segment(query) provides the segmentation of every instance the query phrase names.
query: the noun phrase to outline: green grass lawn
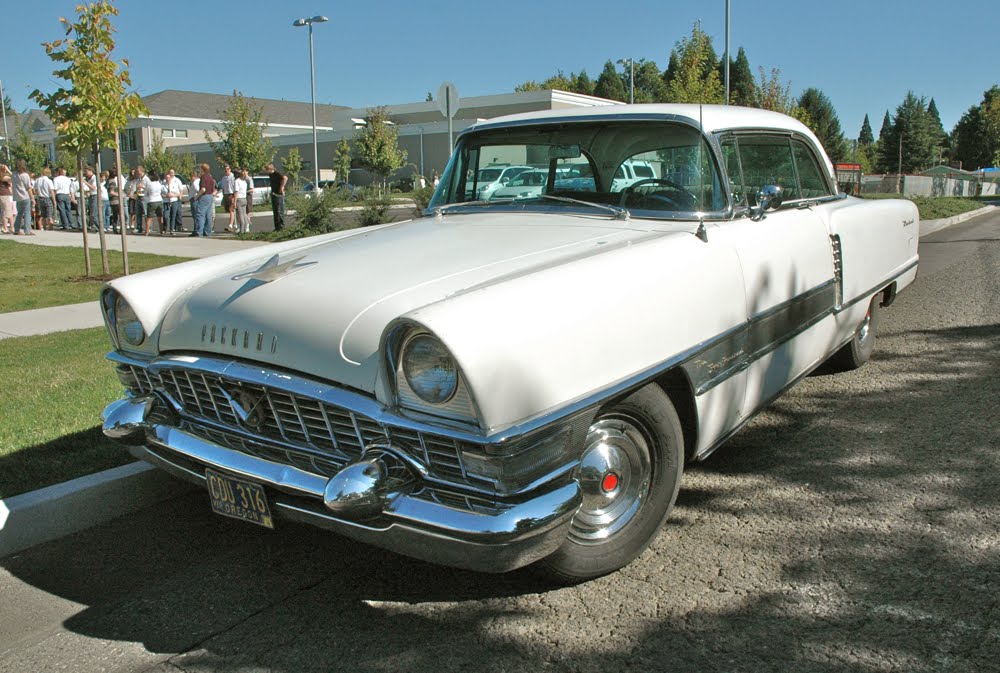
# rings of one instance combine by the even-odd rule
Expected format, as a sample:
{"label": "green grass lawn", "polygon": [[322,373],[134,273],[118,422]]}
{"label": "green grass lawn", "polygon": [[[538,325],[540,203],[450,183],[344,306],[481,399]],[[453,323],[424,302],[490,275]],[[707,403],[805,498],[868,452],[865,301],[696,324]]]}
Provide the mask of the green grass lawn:
{"label": "green grass lawn", "polygon": [[888,198],[904,198],[912,201],[917,205],[921,220],[939,219],[950,217],[981,208],[986,204],[981,198],[963,197],[941,197],[901,196],[892,194],[865,194],[863,198],[881,199]]}
{"label": "green grass lawn", "polygon": [[112,348],[104,327],[53,334],[0,340],[0,498],[4,498],[127,463],[133,460],[123,447],[105,438],[100,429],[100,413],[107,404],[121,396],[122,388],[111,363],[103,357]]}
{"label": "green grass lawn", "polygon": [[[86,302],[97,300],[103,279],[85,278],[84,258],[82,248],[33,245],[0,240],[0,257],[3,261],[3,272],[0,276],[0,312],[10,312]],[[186,261],[182,258],[147,254],[129,253],[130,272],[137,272]],[[122,272],[121,253],[109,250],[111,276],[119,276]],[[99,249],[90,251],[93,274],[99,275],[102,269]]]}

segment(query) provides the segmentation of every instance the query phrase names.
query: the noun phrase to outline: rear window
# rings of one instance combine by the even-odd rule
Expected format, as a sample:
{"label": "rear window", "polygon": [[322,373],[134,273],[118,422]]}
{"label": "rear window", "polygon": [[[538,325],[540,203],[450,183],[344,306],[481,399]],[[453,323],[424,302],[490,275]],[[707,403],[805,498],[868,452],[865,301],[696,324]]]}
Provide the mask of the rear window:
{"label": "rear window", "polygon": [[253,177],[254,188],[265,187],[270,187],[270,181],[268,177]]}

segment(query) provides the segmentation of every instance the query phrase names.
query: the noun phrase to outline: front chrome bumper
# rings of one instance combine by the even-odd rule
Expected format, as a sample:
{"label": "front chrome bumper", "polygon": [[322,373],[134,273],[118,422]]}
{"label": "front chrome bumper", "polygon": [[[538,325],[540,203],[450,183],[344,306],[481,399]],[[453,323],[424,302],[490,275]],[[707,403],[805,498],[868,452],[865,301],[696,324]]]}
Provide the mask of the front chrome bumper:
{"label": "front chrome bumper", "polygon": [[427,497],[430,491],[418,480],[363,481],[382,456],[391,457],[391,447],[371,445],[361,461],[349,464],[337,474],[329,478],[225,448],[165,421],[155,412],[160,400],[154,395],[119,400],[105,408],[103,430],[107,436],[128,446],[140,446],[139,457],[181,478],[204,485],[206,468],[211,468],[265,485],[278,517],[316,525],[389,550],[431,562],[485,572],[505,572],[531,563],[554,552],[563,542],[582,497],[578,482],[572,481],[546,490],[542,486],[525,499],[465,509]]}

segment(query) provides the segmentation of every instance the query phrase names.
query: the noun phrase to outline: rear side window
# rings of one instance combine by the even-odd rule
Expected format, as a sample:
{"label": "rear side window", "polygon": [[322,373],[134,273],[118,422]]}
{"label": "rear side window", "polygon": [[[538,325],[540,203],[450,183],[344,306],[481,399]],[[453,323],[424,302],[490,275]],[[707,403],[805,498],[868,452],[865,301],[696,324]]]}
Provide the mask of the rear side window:
{"label": "rear side window", "polygon": [[751,206],[757,206],[757,193],[764,185],[777,185],[782,187],[785,201],[789,201],[830,196],[831,192],[812,150],[800,140],[786,136],[740,136],[722,141],[723,155],[726,161],[732,188],[737,203],[744,202]]}

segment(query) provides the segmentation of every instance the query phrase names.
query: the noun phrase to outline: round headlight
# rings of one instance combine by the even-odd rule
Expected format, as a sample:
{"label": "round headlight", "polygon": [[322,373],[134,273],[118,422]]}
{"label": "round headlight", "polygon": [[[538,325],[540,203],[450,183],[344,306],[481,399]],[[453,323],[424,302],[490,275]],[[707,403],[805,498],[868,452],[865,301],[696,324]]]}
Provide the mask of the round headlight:
{"label": "round headlight", "polygon": [[408,385],[418,397],[428,403],[441,404],[451,399],[458,387],[458,372],[456,363],[445,347],[439,340],[428,334],[420,334],[408,340],[404,346],[401,360],[402,370]]}
{"label": "round headlight", "polygon": [[124,298],[118,295],[115,305],[115,328],[120,342],[135,346],[140,346],[143,342],[145,338],[145,334],[142,325],[134,311]]}

